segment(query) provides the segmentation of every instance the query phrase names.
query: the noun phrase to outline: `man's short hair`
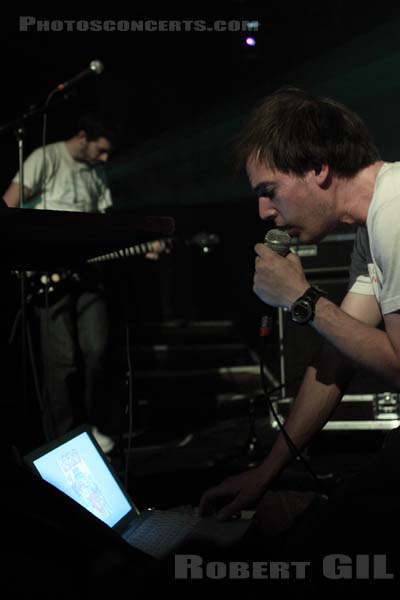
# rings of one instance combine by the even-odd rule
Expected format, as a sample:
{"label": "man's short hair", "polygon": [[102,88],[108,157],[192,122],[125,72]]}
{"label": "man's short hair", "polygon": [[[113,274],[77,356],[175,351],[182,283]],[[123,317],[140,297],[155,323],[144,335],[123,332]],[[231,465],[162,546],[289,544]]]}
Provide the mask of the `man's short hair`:
{"label": "man's short hair", "polygon": [[319,168],[326,163],[335,175],[342,177],[351,177],[363,168],[379,160],[379,154],[365,125],[358,115],[340,103],[328,98],[314,96],[303,90],[291,87],[284,87],[270,95],[253,111],[238,137],[234,149],[235,163],[240,169],[244,168],[250,156],[266,163],[269,167],[286,173],[290,172],[301,176],[311,169]]}
{"label": "man's short hair", "polygon": [[118,145],[117,144],[120,133],[120,126],[111,119],[91,114],[88,114],[81,117],[78,122],[77,131],[84,131],[88,141],[94,141],[101,137],[105,138],[114,146]]}

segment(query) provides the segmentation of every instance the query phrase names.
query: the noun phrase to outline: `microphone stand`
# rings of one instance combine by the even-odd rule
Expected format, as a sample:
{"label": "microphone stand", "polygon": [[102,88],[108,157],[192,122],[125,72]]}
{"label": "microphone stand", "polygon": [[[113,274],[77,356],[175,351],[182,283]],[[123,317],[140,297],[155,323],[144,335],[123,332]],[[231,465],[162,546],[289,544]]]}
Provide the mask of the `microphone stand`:
{"label": "microphone stand", "polygon": [[0,125],[0,134],[10,131],[14,131],[17,136],[18,129],[23,128],[25,123],[36,117],[41,115],[49,110],[49,108],[53,109],[61,104],[65,101],[70,99],[73,94],[72,91],[65,92],[59,96],[57,100],[53,101],[51,105],[49,103],[50,100],[56,92],[60,93],[61,91],[56,88],[51,91],[43,105],[33,105],[25,112],[17,118]]}
{"label": "microphone stand", "polygon": [[[13,120],[0,125],[0,134],[13,131],[17,140],[18,152],[19,178],[19,208],[24,208],[25,199],[24,188],[24,149],[25,123],[41,115],[45,115],[49,107],[54,94],[59,91],[57,87],[50,93],[42,106],[31,106],[29,110]],[[26,290],[26,271],[20,271],[20,304],[21,326],[21,359],[22,381],[22,396],[25,415],[28,415],[27,368],[27,313]],[[71,93],[64,93],[58,100],[51,105],[52,109],[71,97]],[[46,438],[49,436],[53,437],[53,431],[45,432]],[[42,412],[44,407],[40,405]]]}

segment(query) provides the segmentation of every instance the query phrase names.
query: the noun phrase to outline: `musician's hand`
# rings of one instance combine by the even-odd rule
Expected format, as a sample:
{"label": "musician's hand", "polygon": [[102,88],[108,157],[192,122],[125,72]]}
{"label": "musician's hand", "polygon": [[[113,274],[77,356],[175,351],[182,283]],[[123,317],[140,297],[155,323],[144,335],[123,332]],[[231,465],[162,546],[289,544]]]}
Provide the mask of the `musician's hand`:
{"label": "musician's hand", "polygon": [[159,259],[159,253],[153,252],[149,252],[145,254],[145,258],[151,260],[155,261]]}
{"label": "musician's hand", "polygon": [[309,285],[306,279],[300,258],[294,254],[290,253],[284,258],[263,244],[257,244],[255,248],[257,255],[255,263],[255,273],[253,290],[260,299],[267,304],[275,307],[279,306],[290,308],[294,301],[298,298],[308,289]]}
{"label": "musician's hand", "polygon": [[256,467],[240,474],[228,477],[218,485],[206,491],[200,500],[199,509],[200,516],[206,516],[216,512],[218,520],[227,520],[243,509],[257,505],[265,490],[265,482],[260,469]]}
{"label": "musician's hand", "polygon": [[151,251],[145,254],[145,258],[149,259],[150,260],[158,260],[161,254],[165,252],[165,253],[169,253],[170,249],[168,248],[164,242],[157,240],[158,241],[151,242],[150,247],[151,247]]}

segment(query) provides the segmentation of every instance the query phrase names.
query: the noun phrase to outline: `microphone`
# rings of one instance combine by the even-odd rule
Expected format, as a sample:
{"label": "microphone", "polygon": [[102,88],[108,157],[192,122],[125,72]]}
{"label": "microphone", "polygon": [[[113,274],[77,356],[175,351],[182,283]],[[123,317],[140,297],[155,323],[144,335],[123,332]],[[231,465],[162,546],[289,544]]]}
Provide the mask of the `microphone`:
{"label": "microphone", "polygon": [[[270,229],[265,236],[264,240],[264,244],[269,248],[284,258],[289,253],[290,249],[291,237],[286,231],[278,229]],[[269,306],[269,311],[261,317],[260,334],[261,337],[266,337],[270,335],[272,328],[272,310]]]}
{"label": "microphone", "polygon": [[74,84],[80,80],[93,73],[100,75],[104,70],[104,66],[102,62],[98,60],[94,60],[90,62],[89,67],[79,73],[70,79],[60,84],[56,88],[57,90],[62,91]]}
{"label": "microphone", "polygon": [[290,249],[291,238],[287,232],[283,230],[277,229],[271,229],[266,233],[264,240],[264,244],[269,248],[280,255],[284,257],[289,253]]}

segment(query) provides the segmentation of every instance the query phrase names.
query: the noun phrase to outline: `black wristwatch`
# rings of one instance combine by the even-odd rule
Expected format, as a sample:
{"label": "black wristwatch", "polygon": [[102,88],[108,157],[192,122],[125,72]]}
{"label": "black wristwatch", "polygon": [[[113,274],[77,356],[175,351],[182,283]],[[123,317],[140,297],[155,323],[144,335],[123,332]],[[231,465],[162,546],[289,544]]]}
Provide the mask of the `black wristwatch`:
{"label": "black wristwatch", "polygon": [[321,296],[327,297],[327,293],[316,286],[312,286],[307,289],[305,293],[293,303],[290,310],[292,321],[298,324],[307,324],[312,321],[315,315],[315,307],[316,303]]}

